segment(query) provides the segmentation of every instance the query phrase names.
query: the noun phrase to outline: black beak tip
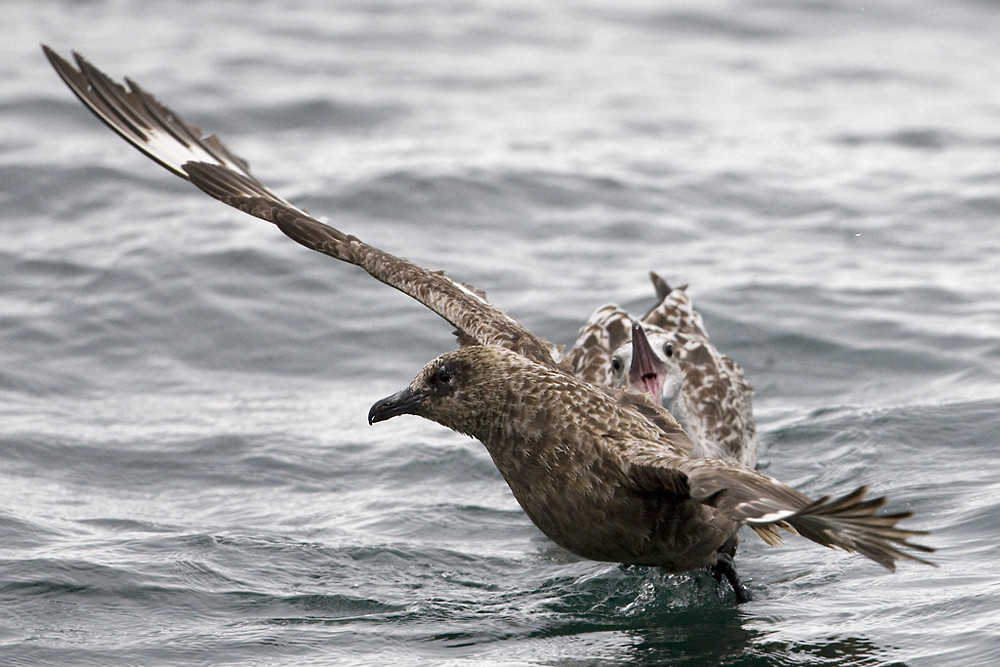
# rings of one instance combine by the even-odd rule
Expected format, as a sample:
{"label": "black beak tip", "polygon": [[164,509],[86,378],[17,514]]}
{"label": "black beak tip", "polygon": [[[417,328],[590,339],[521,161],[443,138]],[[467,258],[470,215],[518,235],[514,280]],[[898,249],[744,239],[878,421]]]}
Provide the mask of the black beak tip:
{"label": "black beak tip", "polygon": [[392,396],[378,401],[371,406],[368,415],[368,421],[369,425],[373,425],[378,422],[384,421],[395,415],[390,404],[386,403]]}
{"label": "black beak tip", "polygon": [[426,397],[408,388],[384,398],[372,405],[368,414],[368,421],[370,425],[404,414],[414,414],[418,406],[423,402]]}
{"label": "black beak tip", "polygon": [[649,347],[648,338],[645,330],[637,320],[632,320],[632,324],[631,328],[632,332],[632,341],[634,346],[642,346],[647,348]]}

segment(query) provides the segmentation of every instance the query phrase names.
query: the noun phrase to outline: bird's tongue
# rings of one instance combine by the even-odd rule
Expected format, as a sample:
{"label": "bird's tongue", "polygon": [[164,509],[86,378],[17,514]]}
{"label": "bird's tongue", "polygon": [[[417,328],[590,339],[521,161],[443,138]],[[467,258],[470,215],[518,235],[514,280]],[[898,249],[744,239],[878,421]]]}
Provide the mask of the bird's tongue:
{"label": "bird's tongue", "polygon": [[642,328],[637,322],[633,322],[632,331],[632,342],[633,350],[631,366],[629,373],[631,386],[648,395],[656,402],[660,402],[662,389],[665,379],[664,364],[654,353]]}

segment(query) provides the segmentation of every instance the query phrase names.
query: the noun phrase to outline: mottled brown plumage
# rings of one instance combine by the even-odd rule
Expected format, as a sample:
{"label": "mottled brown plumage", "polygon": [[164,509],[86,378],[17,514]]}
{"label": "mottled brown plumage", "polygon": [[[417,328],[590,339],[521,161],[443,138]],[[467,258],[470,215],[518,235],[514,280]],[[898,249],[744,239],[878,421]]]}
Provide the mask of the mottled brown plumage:
{"label": "mottled brown plumage", "polygon": [[375,404],[368,417],[372,423],[403,414],[419,415],[482,441],[527,515],[551,539],[572,552],[591,559],[661,567],[674,572],[715,565],[720,551],[734,538],[740,525],[746,523],[771,544],[779,544],[778,528],[794,531],[822,545],[859,552],[892,570],[898,558],[926,561],[899,548],[930,551],[906,540],[919,532],[897,528],[895,524],[910,513],[876,515],[885,499],[864,500],[864,487],[840,499],[815,501],[788,486],[731,460],[690,457],[666,440],[656,426],[603,391],[563,371],[537,363],[503,348],[469,345],[427,363],[408,388]]}
{"label": "mottled brown plumage", "polygon": [[730,560],[738,525],[746,522],[771,544],[778,543],[777,528],[788,528],[825,545],[858,551],[891,569],[899,558],[921,559],[898,549],[929,550],[906,541],[914,532],[894,527],[906,514],[875,514],[885,500],[862,501],[863,488],[839,500],[813,500],[734,461],[690,457],[693,445],[670,414],[643,395],[610,392],[598,382],[573,376],[558,347],[529,331],[486,300],[478,290],[384,252],[319,221],[263,186],[249,171],[247,162],[231,153],[215,136],[206,137],[132,82],[126,90],[77,55],[77,68],[43,45],[52,66],[84,104],[118,134],[155,161],[218,200],[276,225],[283,233],[304,246],[360,267],[377,279],[408,294],[455,326],[461,348],[432,361],[407,389],[374,405],[368,418],[373,422],[411,412],[482,440],[528,516],[553,540],[575,553],[593,559],[659,566],[675,571],[721,564],[741,600],[747,598]]}

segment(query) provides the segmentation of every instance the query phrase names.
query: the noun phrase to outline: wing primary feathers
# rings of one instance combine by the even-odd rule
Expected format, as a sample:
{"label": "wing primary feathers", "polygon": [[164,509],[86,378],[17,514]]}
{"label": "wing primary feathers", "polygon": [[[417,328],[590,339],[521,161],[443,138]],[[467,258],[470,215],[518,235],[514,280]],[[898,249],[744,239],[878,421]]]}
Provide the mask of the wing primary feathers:
{"label": "wing primary feathers", "polygon": [[[582,331],[577,345],[564,365],[559,348],[529,331],[488,301],[482,292],[381,250],[320,221],[268,189],[250,173],[248,163],[231,152],[216,136],[203,137],[200,129],[188,123],[130,79],[127,90],[75,53],[78,69],[43,44],[43,50],[60,77],[93,114],[148,157],[217,200],[277,226],[286,235],[302,245],[358,267],[431,309],[456,328],[462,350],[453,352],[496,364],[502,372],[495,381],[476,384],[481,390],[508,391],[510,369],[533,378],[548,377],[557,396],[576,385],[585,404],[560,407],[573,418],[564,431],[587,435],[578,425],[593,416],[583,406],[593,406],[616,424],[615,438],[631,428],[637,435],[632,449],[604,451],[607,430],[602,427],[591,449],[603,454],[614,475],[600,479],[610,497],[641,494],[643,503],[655,496],[669,497],[671,503],[701,503],[698,511],[712,519],[706,523],[691,521],[688,530],[705,532],[717,522],[736,531],[736,524],[747,524],[770,544],[780,544],[780,530],[796,533],[825,546],[860,553],[892,571],[900,558],[932,564],[917,554],[934,552],[932,548],[910,542],[910,538],[927,533],[897,527],[899,522],[911,516],[910,512],[880,513],[886,498],[867,498],[866,486],[839,497],[815,500],[738,462],[722,458],[690,458],[691,441],[664,450],[664,434],[680,442],[683,434],[675,420],[649,401],[624,398],[618,402],[586,381],[569,378],[564,368],[600,375],[597,366],[608,360],[604,350],[620,334],[622,310],[611,307],[600,310]],[[688,339],[681,356],[702,349],[691,342],[706,335],[699,315],[691,309],[683,288],[672,289],[654,273],[653,280],[660,304],[647,315],[648,323],[670,326]],[[750,421],[750,388],[733,360],[717,354],[710,365],[735,381],[741,411]],[[752,440],[743,445],[755,460],[756,442],[751,420],[744,430]],[[604,540],[594,552],[606,559],[605,547],[615,540]],[[448,426],[447,412],[428,417]],[[486,429],[485,435],[498,438],[501,429]],[[552,468],[544,468],[546,482],[552,481]],[[461,426],[455,430],[472,434],[472,427]],[[635,521],[634,511],[618,520]],[[552,419],[537,420],[548,425]]]}
{"label": "wing primary feathers", "polygon": [[132,80],[126,79],[129,89],[115,82],[78,54],[74,54],[79,70],[44,44],[43,50],[58,74],[79,99],[105,124],[148,157],[178,176],[191,182],[208,195],[228,205],[276,225],[283,233],[304,246],[360,267],[377,279],[405,293],[435,312],[456,328],[461,342],[504,347],[540,363],[556,367],[562,360],[560,348],[530,331],[487,301],[481,291],[382,251],[317,220],[267,188],[250,173],[247,162],[233,153],[215,135],[203,137],[201,130],[161,103]]}

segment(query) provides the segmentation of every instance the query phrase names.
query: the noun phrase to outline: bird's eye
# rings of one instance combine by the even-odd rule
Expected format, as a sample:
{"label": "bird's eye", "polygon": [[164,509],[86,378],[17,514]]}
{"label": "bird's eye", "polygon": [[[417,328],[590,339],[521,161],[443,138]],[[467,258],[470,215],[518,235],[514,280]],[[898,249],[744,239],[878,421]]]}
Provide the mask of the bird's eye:
{"label": "bird's eye", "polygon": [[623,363],[621,359],[617,357],[612,359],[611,364],[612,369],[615,373],[621,371],[623,367]]}
{"label": "bird's eye", "polygon": [[454,374],[449,368],[439,368],[430,376],[430,385],[437,387],[444,386],[450,384],[454,378]]}
{"label": "bird's eye", "polygon": [[665,357],[669,358],[673,356],[674,350],[672,343],[668,342],[664,344],[663,350]]}

